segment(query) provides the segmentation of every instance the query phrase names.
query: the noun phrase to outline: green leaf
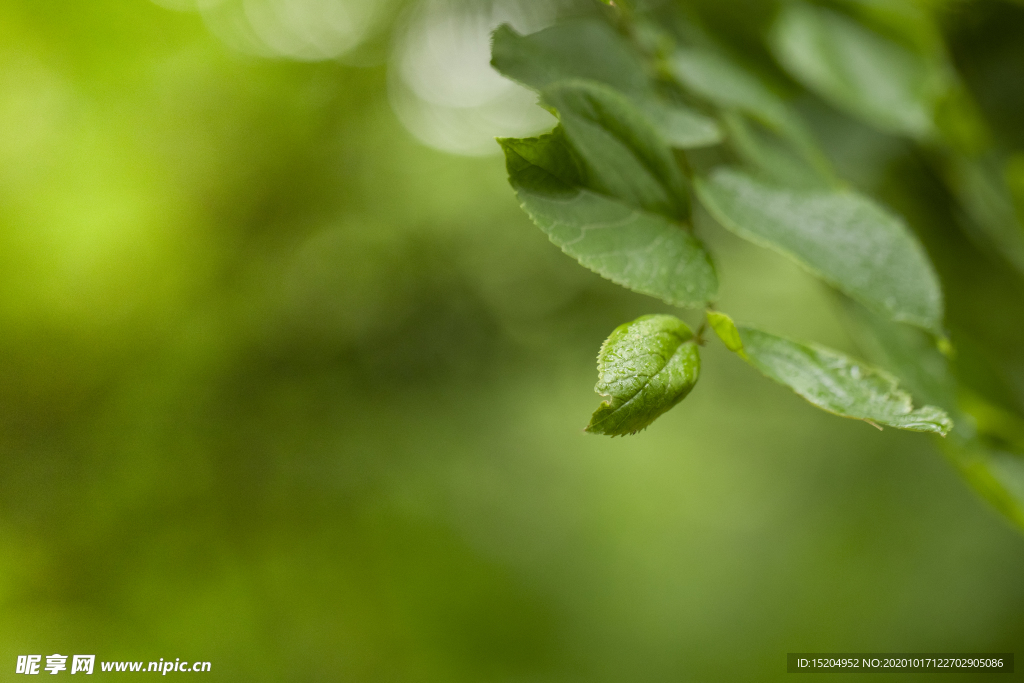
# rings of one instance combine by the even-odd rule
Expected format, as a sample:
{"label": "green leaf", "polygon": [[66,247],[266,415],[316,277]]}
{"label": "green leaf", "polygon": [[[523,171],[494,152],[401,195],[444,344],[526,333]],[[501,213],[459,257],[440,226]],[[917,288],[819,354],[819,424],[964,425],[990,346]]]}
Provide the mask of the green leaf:
{"label": "green leaf", "polygon": [[709,255],[698,240],[681,226],[658,214],[650,213],[587,189],[580,171],[560,129],[554,133],[536,138],[499,140],[504,149],[510,180],[525,211],[555,244],[586,267],[629,289],[656,297],[672,305],[697,307],[707,305],[717,294],[717,276]]}
{"label": "green leaf", "polygon": [[1024,153],[1016,152],[1009,156],[1003,166],[1004,175],[1006,183],[1014,202],[1018,217],[1024,216]]}
{"label": "green leaf", "polygon": [[829,164],[802,120],[795,114],[787,102],[759,77],[722,51],[704,47],[690,46],[676,49],[667,65],[674,78],[689,91],[727,111],[742,112],[791,142],[802,156],[816,168],[823,172],[829,172]]}
{"label": "green leaf", "polygon": [[952,421],[942,409],[932,406],[914,409],[910,395],[898,389],[897,382],[891,375],[830,349],[812,344],[799,343],[749,327],[727,325],[723,313],[713,326],[717,333],[724,329],[723,341],[732,349],[735,345],[734,332],[743,344],[739,355],[764,375],[788,387],[815,406],[839,416],[863,420],[877,426],[884,425],[906,430],[937,433],[945,436],[953,427]]}
{"label": "green leaf", "polygon": [[703,205],[719,223],[744,238],[784,254],[862,304],[895,320],[910,323],[941,335],[943,303],[939,282],[923,248],[902,220],[867,198],[850,190],[795,191],[766,184],[733,169],[718,168],[708,178],[698,179],[694,187]]}
{"label": "green leaf", "polygon": [[[1024,532],[1024,455],[1024,421],[960,387],[952,372],[949,361],[923,332],[886,321],[851,306],[856,319],[859,345],[866,348],[873,358],[895,372],[902,383],[913,391],[916,396],[947,409],[959,427],[942,442],[943,452],[972,488]],[[962,399],[962,405],[957,405],[958,393]]]}
{"label": "green leaf", "polygon": [[631,104],[627,98],[612,88],[592,81],[567,81],[550,86],[542,91],[542,102],[555,111],[570,145],[583,163],[588,186],[595,191],[620,199],[631,205],[678,219],[686,218],[689,212],[688,197],[685,181],[672,154],[647,118]]}
{"label": "green leaf", "polygon": [[838,12],[801,3],[791,3],[784,8],[771,30],[770,44],[777,59],[794,78],[838,107],[886,130],[919,138],[930,138],[935,132],[935,106],[949,87],[949,80],[941,64],[879,34]]}
{"label": "green leaf", "polygon": [[943,442],[943,451],[975,491],[985,499],[1020,530],[1024,532],[1024,456],[988,447],[976,439],[965,440],[952,438]]}
{"label": "green leaf", "polygon": [[1012,189],[1008,182],[1005,166],[996,155],[976,160],[950,155],[945,168],[948,186],[952,189],[970,220],[965,225],[968,235],[989,252],[1008,261],[1020,272],[1024,274],[1024,228],[1016,210]]}
{"label": "green leaf", "polygon": [[598,19],[588,18],[562,22],[541,31],[525,36],[519,34],[507,24],[496,28],[492,41],[492,66],[504,75],[530,88],[539,91],[559,81],[574,79],[599,81],[630,95],[645,96],[651,93],[645,65],[640,55],[607,23]]}
{"label": "green leaf", "polygon": [[726,112],[723,119],[730,143],[740,158],[767,180],[793,188],[829,189],[838,183],[832,174],[826,172],[822,164],[813,164],[803,155],[799,153],[792,143],[736,112]]}
{"label": "green leaf", "polygon": [[584,185],[584,175],[565,138],[564,130],[557,126],[551,133],[535,138],[499,138],[498,142],[504,150],[511,183],[516,189],[572,199]]}
{"label": "green leaf", "polygon": [[594,391],[607,398],[595,412],[585,431],[613,436],[632,434],[649,426],[655,419],[678,403],[693,389],[700,373],[700,357],[693,333],[684,322],[670,315],[648,315],[616,328],[602,346],[598,358],[599,379]]}
{"label": "green leaf", "polygon": [[949,359],[939,347],[943,344],[948,347],[949,341],[943,338],[937,341],[934,336],[918,328],[894,322],[871,312],[845,298],[844,307],[853,324],[848,327],[858,348],[862,350],[870,361],[891,372],[897,377],[901,385],[922,401],[941,407],[949,413],[958,424],[963,424],[963,414],[959,412],[957,404],[957,384],[952,372]]}
{"label": "green leaf", "polygon": [[678,103],[672,103],[654,98],[638,98],[635,103],[644,113],[669,145],[679,149],[693,149],[719,144],[723,139],[721,128],[714,120]]}
{"label": "green leaf", "polygon": [[716,121],[680,104],[668,101],[658,95],[642,57],[605,22],[590,18],[563,22],[524,37],[505,24],[494,31],[492,47],[492,66],[507,77],[539,92],[560,81],[579,79],[603,83],[629,96],[634,105],[645,113],[668,144],[683,149],[701,147],[717,144],[723,139]]}
{"label": "green leaf", "polygon": [[757,77],[723,53],[710,49],[694,47],[680,47],[673,53],[669,66],[672,73],[683,85],[698,95],[724,108],[737,109],[757,118],[767,125],[778,130],[785,129],[790,123],[790,112],[784,100]]}

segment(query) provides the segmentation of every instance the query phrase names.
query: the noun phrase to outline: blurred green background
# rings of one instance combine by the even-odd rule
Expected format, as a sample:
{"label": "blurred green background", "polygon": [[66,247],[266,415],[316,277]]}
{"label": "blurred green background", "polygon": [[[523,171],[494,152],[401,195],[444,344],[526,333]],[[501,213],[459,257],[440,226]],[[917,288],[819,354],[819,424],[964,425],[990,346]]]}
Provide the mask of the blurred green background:
{"label": "blurred green background", "polygon": [[[549,244],[517,206],[492,136],[542,130],[550,119],[487,68],[487,30],[507,19],[527,31],[570,4],[282,0],[49,2],[6,0],[0,6],[0,661],[6,681],[19,654],[95,653],[98,660],[211,660],[207,681],[765,681],[784,677],[786,651],[1024,651],[1024,542],[970,492],[926,437],[830,417],[761,378],[715,343],[706,347],[703,378],[689,399],[640,436],[612,440],[581,432],[596,404],[594,354],[618,323],[667,308],[593,276]],[[705,224],[697,227],[718,255],[723,275],[722,307],[744,320],[857,353],[827,292],[794,265]]]}

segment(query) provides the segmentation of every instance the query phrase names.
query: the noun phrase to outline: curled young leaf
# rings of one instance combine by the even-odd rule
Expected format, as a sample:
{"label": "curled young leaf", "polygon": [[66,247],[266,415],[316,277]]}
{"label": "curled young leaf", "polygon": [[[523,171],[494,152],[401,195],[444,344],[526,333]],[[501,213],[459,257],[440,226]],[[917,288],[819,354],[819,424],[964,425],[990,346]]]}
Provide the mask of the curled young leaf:
{"label": "curled young leaf", "polygon": [[[754,328],[734,325],[729,317],[723,314],[717,314],[711,325],[729,348],[733,350],[764,375],[786,386],[815,406],[839,416],[862,420],[878,426],[884,425],[906,430],[935,433],[945,436],[953,427],[952,419],[941,409],[931,405],[914,410],[911,396],[898,388],[895,378],[883,371],[822,346],[797,342],[773,335]],[[737,338],[742,346],[736,348]]]}
{"label": "curled young leaf", "polygon": [[670,315],[648,315],[616,328],[602,346],[598,358],[599,380],[594,390],[606,398],[594,414],[585,431],[613,436],[632,434],[649,426],[655,419],[681,401],[694,387],[700,373],[700,360],[698,348],[692,332],[684,322]]}
{"label": "curled young leaf", "polygon": [[696,307],[707,305],[717,294],[717,276],[709,255],[700,242],[682,226],[657,213],[652,213],[588,189],[575,158],[559,127],[551,134],[536,138],[499,140],[505,152],[510,181],[524,210],[555,244],[586,267],[614,282],[635,291],[656,297],[672,305]]}
{"label": "curled young leaf", "polygon": [[866,197],[850,190],[791,190],[762,182],[734,169],[720,168],[695,183],[695,190],[703,205],[720,224],[746,239],[784,254],[865,306],[894,320],[915,325],[942,335],[943,299],[939,281],[923,248],[902,220]]}
{"label": "curled young leaf", "polygon": [[716,311],[708,310],[706,314],[708,322],[717,335],[729,350],[743,355],[743,345],[737,328],[730,316]]}

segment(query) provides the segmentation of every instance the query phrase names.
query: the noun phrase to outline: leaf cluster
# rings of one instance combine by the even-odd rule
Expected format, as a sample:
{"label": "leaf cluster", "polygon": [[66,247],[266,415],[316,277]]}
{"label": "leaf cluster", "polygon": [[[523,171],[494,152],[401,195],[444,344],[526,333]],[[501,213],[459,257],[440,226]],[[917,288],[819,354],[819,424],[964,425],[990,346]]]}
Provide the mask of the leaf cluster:
{"label": "leaf cluster", "polygon": [[[558,118],[557,128],[536,138],[502,139],[509,179],[523,209],[557,246],[584,266],[622,286],[679,307],[705,309],[707,323],[731,351],[767,377],[786,386],[818,408],[874,425],[943,435],[950,455],[971,482],[1006,514],[1024,526],[1024,466],[1011,478],[997,453],[974,428],[980,411],[1000,415],[993,430],[1015,434],[1013,447],[1024,450],[1024,421],[975,393],[971,411],[964,407],[965,390],[952,365],[942,281],[924,245],[899,212],[841,178],[794,100],[801,88],[854,122],[918,147],[947,187],[970,232],[999,252],[1018,273],[1024,272],[1024,236],[1013,205],[1013,173],[998,177],[999,151],[949,56],[935,17],[914,5],[896,2],[889,11],[845,4],[831,6],[792,2],[780,8],[761,32],[762,47],[774,60],[767,70],[755,68],[693,17],[672,9],[646,13],[629,7],[566,20],[528,36],[502,25],[493,36],[492,66],[538,94],[539,103]],[[714,307],[720,282],[713,256],[693,231],[692,216],[696,204],[735,235],[788,257],[829,286],[847,303],[860,337],[889,372],[826,347],[738,324]],[[695,387],[700,371],[699,336],[677,317],[649,315],[618,327],[599,350],[597,392],[605,397],[586,430],[614,436],[638,432],[679,402]],[[926,404],[915,408],[911,394],[899,388],[896,375]],[[777,84],[789,79],[789,95]]]}

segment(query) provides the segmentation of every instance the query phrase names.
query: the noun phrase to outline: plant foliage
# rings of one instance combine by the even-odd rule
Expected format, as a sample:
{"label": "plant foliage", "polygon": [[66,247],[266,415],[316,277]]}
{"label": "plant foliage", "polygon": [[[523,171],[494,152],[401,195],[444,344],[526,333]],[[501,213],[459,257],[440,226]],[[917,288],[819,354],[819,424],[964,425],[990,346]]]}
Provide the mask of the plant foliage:
{"label": "plant foliage", "polygon": [[613,436],[636,433],[683,399],[695,386],[700,370],[700,359],[694,334],[683,321],[668,315],[650,315],[616,328],[602,346],[598,358],[599,380],[594,390],[607,398],[594,414],[586,431]]}
{"label": "plant foliage", "polygon": [[[975,341],[957,319],[948,320],[942,285],[971,278],[970,267],[955,261],[940,274],[928,252],[950,253],[965,235],[978,258],[997,263],[1019,289],[1024,268],[1024,236],[1019,219],[1024,161],[1000,148],[949,57],[937,18],[917,5],[897,1],[884,8],[879,3],[782,3],[758,29],[760,46],[732,45],[705,27],[700,15],[662,6],[651,10],[616,3],[525,36],[504,25],[494,33],[492,66],[532,90],[560,123],[552,132],[533,139],[502,139],[510,181],[525,212],[564,252],[611,281],[676,306],[705,309],[706,321],[730,350],[761,372],[823,410],[872,424],[941,435],[946,453],[971,483],[1001,511],[1024,528],[1024,408],[972,374],[957,343]],[[735,235],[787,256],[835,290],[866,353],[887,371],[814,343],[795,341],[734,322],[714,307],[719,283],[712,255],[693,232],[694,203]],[[605,398],[586,430],[614,436],[638,432],[683,399],[698,381],[701,337],[674,316],[652,315],[618,327],[600,349],[597,391]],[[888,203],[841,177],[798,102],[825,102],[849,130],[871,128],[892,147],[913,145],[950,205],[938,225],[910,221]],[[931,201],[909,184],[890,194],[910,206]],[[743,59],[744,52],[772,56],[756,61]]]}

